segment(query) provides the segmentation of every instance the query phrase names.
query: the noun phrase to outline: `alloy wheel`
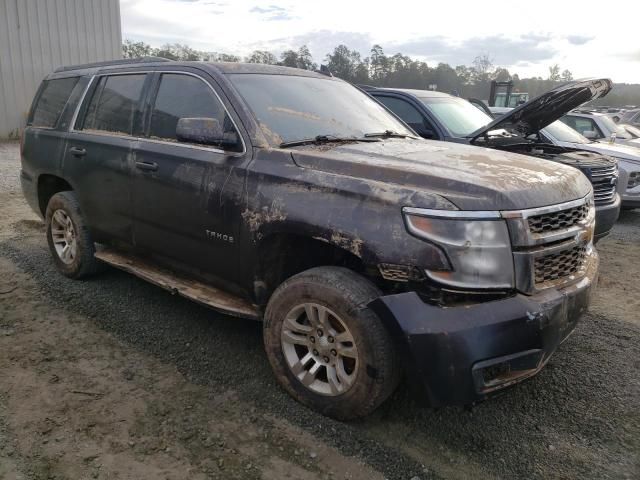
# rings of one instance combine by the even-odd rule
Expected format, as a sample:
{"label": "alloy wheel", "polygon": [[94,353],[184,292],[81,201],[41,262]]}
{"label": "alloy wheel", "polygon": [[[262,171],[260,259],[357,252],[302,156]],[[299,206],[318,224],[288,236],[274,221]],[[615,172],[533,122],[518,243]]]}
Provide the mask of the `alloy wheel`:
{"label": "alloy wheel", "polygon": [[334,396],[341,395],[351,388],[355,380],[359,364],[357,348],[353,336],[342,319],[327,307],[314,303],[303,303],[290,310],[283,323],[281,335],[281,344],[286,361],[292,373],[310,390],[321,395]]}
{"label": "alloy wheel", "polygon": [[77,244],[75,228],[69,215],[63,209],[58,209],[53,214],[51,220],[51,236],[55,250],[60,260],[66,264],[71,264],[76,257],[77,251]]}

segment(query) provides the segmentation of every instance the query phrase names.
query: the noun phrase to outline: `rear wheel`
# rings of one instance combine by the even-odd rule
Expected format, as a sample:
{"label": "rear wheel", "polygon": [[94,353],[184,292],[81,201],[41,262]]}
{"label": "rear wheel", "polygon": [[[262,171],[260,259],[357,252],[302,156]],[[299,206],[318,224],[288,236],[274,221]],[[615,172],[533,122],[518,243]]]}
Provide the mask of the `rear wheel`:
{"label": "rear wheel", "polygon": [[380,405],[396,388],[399,377],[398,361],[392,342],[380,320],[366,305],[381,294],[379,290],[366,279],[348,269],[333,267],[320,267],[308,270],[285,281],[272,295],[265,314],[264,339],[267,355],[279,382],[294,398],[324,414],[340,419],[349,419],[367,415]]}
{"label": "rear wheel", "polygon": [[57,269],[66,276],[72,278],[79,278],[96,273],[102,268],[102,264],[94,257],[95,247],[88,228],[83,218],[77,198],[73,192],[68,191],[58,193],[52,196],[48,204],[45,217],[47,241]]}

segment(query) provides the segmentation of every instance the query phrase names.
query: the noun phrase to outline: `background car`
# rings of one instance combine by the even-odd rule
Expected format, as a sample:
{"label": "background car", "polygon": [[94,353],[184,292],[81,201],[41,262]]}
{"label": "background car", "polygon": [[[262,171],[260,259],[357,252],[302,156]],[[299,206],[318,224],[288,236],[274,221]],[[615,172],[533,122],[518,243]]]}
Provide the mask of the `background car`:
{"label": "background car", "polygon": [[640,109],[636,109],[628,110],[623,114],[620,120],[620,123],[629,124],[640,127]]}
{"label": "background car", "polygon": [[636,139],[623,128],[619,127],[607,114],[598,113],[581,110],[571,111],[560,120],[590,140],[611,141],[615,143],[628,145],[640,148],[640,140]]}
{"label": "background car", "polygon": [[617,159],[619,168],[618,191],[621,197],[623,209],[640,208],[640,150],[626,145],[612,144],[605,142],[592,141],[581,135],[561,121],[556,121],[541,130],[541,134],[547,141],[559,146],[577,148],[605,155],[609,155]]}
{"label": "background car", "polygon": [[[588,96],[583,99],[585,83],[573,82],[573,92],[569,95],[567,89],[549,92],[545,104],[554,98],[563,98],[570,103],[563,107],[558,103],[556,113],[548,111],[546,115],[541,114],[535,99],[515,109],[504,109],[506,114],[495,120],[486,112],[487,106],[482,103],[483,112],[466,100],[445,93],[433,91],[362,87],[371,95],[396,114],[424,138],[479,145],[497,149],[513,151],[571,165],[580,169],[593,182],[597,208],[596,237],[601,238],[608,234],[619,214],[620,198],[616,193],[617,169],[615,162],[611,157],[566,146],[558,147],[535,138],[539,127],[529,127],[519,134],[511,133],[501,126],[508,127],[511,123],[512,112],[521,111],[521,119],[533,122],[542,115],[546,118],[539,123],[545,126],[576,106],[576,102],[583,102],[603,94],[607,87],[589,88]],[[486,135],[491,141],[477,140]],[[595,85],[599,80],[593,80],[586,83]]]}
{"label": "background car", "polygon": [[[640,208],[640,152],[636,148],[631,146],[591,140],[585,137],[558,119],[539,131],[541,141],[561,147],[575,148],[613,157],[618,161],[619,174],[617,190],[620,196],[622,209]],[[501,117],[513,109],[502,108],[494,114],[494,110],[499,107],[489,107],[487,112],[487,108],[480,104],[473,102],[476,106],[486,113],[490,113],[495,118]],[[619,125],[624,128],[629,126],[632,130],[631,134],[637,131],[640,135],[640,129],[627,125]]]}

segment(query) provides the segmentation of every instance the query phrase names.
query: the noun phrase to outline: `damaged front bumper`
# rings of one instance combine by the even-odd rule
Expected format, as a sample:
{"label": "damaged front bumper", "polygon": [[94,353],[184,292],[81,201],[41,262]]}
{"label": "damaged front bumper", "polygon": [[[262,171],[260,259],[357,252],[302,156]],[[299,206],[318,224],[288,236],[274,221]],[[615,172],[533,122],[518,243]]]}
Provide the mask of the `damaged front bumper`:
{"label": "damaged front bumper", "polygon": [[370,307],[377,313],[394,336],[402,355],[410,386],[431,406],[466,405],[480,401],[509,386],[533,376],[542,369],[556,349],[573,331],[580,316],[588,307],[591,291],[597,280],[598,257],[594,254],[589,261],[585,276],[575,283],[563,288],[552,288],[530,296],[520,294],[507,298],[468,306],[442,307],[427,304],[414,292],[380,297],[370,303]]}

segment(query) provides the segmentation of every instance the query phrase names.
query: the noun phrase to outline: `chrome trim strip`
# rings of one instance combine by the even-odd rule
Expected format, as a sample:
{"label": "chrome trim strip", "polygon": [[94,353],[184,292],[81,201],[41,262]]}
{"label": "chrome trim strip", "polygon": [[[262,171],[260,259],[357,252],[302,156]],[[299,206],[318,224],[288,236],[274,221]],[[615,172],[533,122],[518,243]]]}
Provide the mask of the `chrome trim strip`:
{"label": "chrome trim strip", "polygon": [[[230,113],[218,94],[211,84],[201,76],[193,73],[179,70],[134,70],[125,72],[105,72],[98,74],[93,74],[76,107],[70,126],[69,132],[100,136],[110,136],[125,137],[133,140],[150,142],[162,144],[172,145],[184,148],[203,150],[215,153],[222,153],[231,156],[244,156],[247,152],[247,148],[243,137],[233,117]],[[79,111],[84,101],[89,88],[97,77],[123,75],[149,74],[150,73],[187,75],[198,78],[210,88],[222,106],[225,112],[228,116],[237,132],[243,147],[241,152],[234,152],[212,147],[202,146],[154,139],[123,134],[118,134],[106,132],[102,133],[93,131],[76,130],[75,125]]]}
{"label": "chrome trim strip", "polygon": [[94,74],[90,79],[85,88],[76,106],[74,113],[70,122],[68,132],[76,132],[75,126],[79,112],[85,100],[85,98],[96,77]]}
{"label": "chrome trim strip", "polygon": [[506,219],[519,218],[525,219],[534,216],[557,212],[582,205],[588,201],[590,194],[589,194],[581,198],[580,199],[553,205],[522,210],[506,210],[500,212],[502,217]]}
{"label": "chrome trim strip", "polygon": [[407,207],[402,208],[403,213],[427,217],[460,219],[500,219],[498,218],[511,219],[515,218],[524,219],[534,216],[556,212],[582,205],[588,201],[589,194],[579,199],[544,207],[539,207],[521,210],[483,211],[448,210]]}
{"label": "chrome trim strip", "polygon": [[469,220],[476,219],[500,219],[501,215],[499,211],[474,211],[452,210],[429,209],[410,207],[403,207],[401,211],[405,214],[427,217],[458,219],[465,219]]}

